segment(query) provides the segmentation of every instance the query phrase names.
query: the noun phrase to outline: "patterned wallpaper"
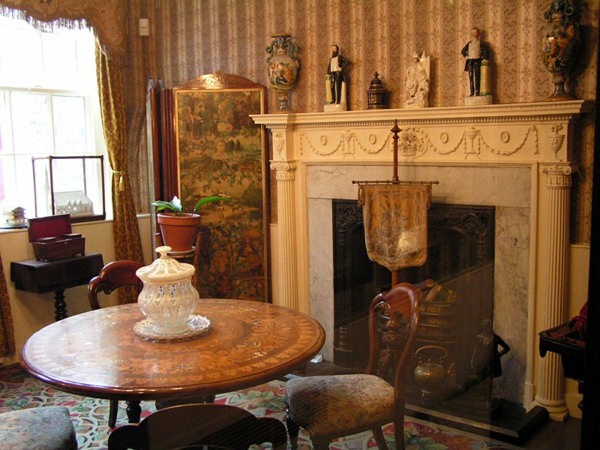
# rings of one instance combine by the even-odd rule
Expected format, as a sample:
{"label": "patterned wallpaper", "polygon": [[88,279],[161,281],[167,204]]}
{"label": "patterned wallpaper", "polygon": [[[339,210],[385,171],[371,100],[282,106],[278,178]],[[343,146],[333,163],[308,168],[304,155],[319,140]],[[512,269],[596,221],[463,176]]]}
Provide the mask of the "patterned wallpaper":
{"label": "patterned wallpaper", "polygon": [[[460,50],[469,39],[471,27],[478,26],[492,50],[492,91],[495,104],[543,101],[553,90],[551,79],[541,62],[541,29],[551,0],[128,0],[130,58],[127,70],[131,86],[129,102],[133,117],[143,103],[148,77],[159,78],[169,87],[178,85],[192,78],[219,70],[243,76],[269,87],[266,70],[266,50],[273,34],[290,33],[300,48],[300,72],[298,82],[291,95],[291,107],[298,112],[322,112],[325,95],[323,79],[333,43],[338,44],[342,54],[351,61],[348,90],[349,108],[353,110],[367,109],[367,90],[376,70],[391,95],[389,107],[400,108],[406,97],[404,90],[405,74],[413,52],[425,52],[431,56],[430,107],[460,105],[468,89],[468,80]],[[588,243],[590,238],[591,175],[593,160],[593,116],[581,121],[576,158],[581,167],[580,176],[574,177],[573,212],[573,242]],[[577,98],[595,100],[600,0],[587,0],[578,3],[583,12],[582,28],[584,43],[574,91]],[[150,37],[139,37],[136,32],[140,17],[150,18]],[[268,112],[277,112],[276,96],[269,88]]]}

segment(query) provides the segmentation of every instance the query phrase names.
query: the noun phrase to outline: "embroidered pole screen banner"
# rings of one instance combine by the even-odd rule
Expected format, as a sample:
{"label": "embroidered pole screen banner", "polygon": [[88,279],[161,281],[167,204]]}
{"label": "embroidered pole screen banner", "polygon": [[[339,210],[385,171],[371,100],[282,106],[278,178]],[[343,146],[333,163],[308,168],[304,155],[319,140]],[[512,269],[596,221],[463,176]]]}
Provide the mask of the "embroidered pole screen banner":
{"label": "embroidered pole screen banner", "polygon": [[431,184],[410,184],[368,184],[360,185],[358,194],[359,204],[363,209],[363,218],[367,253],[369,258],[393,272],[412,266],[421,266],[426,262],[428,241],[427,228],[428,211],[431,195]]}

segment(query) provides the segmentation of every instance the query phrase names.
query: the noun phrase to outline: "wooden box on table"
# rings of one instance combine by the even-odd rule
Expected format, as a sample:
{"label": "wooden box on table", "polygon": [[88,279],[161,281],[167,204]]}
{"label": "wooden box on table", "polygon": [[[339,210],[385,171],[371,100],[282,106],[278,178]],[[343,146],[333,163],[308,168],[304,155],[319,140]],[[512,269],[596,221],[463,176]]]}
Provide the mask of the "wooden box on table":
{"label": "wooden box on table", "polygon": [[29,219],[29,240],[32,245],[36,259],[42,261],[50,261],[85,254],[85,238],[80,234],[72,233],[71,220],[70,214],[59,215]]}

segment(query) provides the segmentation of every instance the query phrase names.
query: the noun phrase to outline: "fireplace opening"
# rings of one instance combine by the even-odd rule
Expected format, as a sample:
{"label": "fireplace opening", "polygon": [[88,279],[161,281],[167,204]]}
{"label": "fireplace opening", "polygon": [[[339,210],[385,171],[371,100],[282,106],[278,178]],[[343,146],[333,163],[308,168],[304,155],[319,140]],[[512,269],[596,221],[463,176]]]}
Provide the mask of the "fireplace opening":
{"label": "fireplace opening", "polygon": [[[428,259],[423,266],[404,269],[398,273],[398,281],[418,284],[430,280],[443,287],[440,294],[449,298],[444,301],[455,304],[446,306],[457,308],[470,315],[470,322],[476,322],[476,335],[483,320],[492,319],[493,301],[494,229],[494,207],[484,206],[432,204],[428,213]],[[334,362],[343,367],[364,368],[368,354],[363,345],[351,346],[351,342],[357,343],[356,339],[347,340],[345,333],[358,321],[364,321],[368,314],[368,307],[372,298],[379,293],[391,289],[391,273],[385,268],[369,260],[365,247],[362,210],[354,200],[333,200],[334,240],[334,324],[336,331],[341,328],[340,335],[335,338]],[[426,344],[446,340],[453,331],[433,319],[429,320],[425,317],[419,339]],[[460,294],[460,302],[453,301]]]}
{"label": "fireplace opening", "polygon": [[[491,206],[432,204],[428,212],[428,259],[423,266],[404,269],[399,272],[397,280],[419,285],[424,289],[414,361],[407,377],[407,401],[418,409],[437,410],[457,416],[482,418],[493,414],[498,402],[493,397],[493,379],[501,375],[501,360],[493,349],[511,350],[502,338],[493,334],[495,208]],[[334,365],[349,371],[363,371],[367,365],[369,347],[367,325],[369,302],[379,293],[391,289],[391,275],[389,270],[369,260],[365,246],[362,210],[355,201],[333,199],[334,276]]]}

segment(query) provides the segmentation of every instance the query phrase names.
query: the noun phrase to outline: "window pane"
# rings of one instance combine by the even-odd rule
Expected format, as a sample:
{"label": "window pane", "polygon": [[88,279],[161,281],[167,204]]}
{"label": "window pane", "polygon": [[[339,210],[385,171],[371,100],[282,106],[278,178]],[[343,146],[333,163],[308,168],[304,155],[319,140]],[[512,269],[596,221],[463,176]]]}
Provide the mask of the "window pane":
{"label": "window pane", "polygon": [[31,157],[28,155],[26,156],[15,156],[15,172],[16,174],[14,184],[17,190],[14,197],[16,206],[20,206],[26,209],[26,217],[34,217],[35,208],[34,195],[34,189],[32,165]]}
{"label": "window pane", "polygon": [[55,95],[53,98],[53,109],[54,131],[56,153],[76,153],[81,154],[86,153],[87,148],[86,143],[86,121],[85,100],[83,97],[67,96],[59,96]]}
{"label": "window pane", "polygon": [[49,154],[53,152],[52,131],[52,126],[49,113],[48,96],[45,94],[35,94],[29,93],[13,92],[11,96],[11,101],[14,136],[14,149],[15,153],[26,154]]}
{"label": "window pane", "polygon": [[0,203],[4,203],[4,201],[11,198],[11,196],[15,194],[14,192],[10,192],[10,187],[14,185],[14,170],[12,162],[12,158],[8,157],[0,157]]}
{"label": "window pane", "polygon": [[13,209],[18,206],[25,208],[27,217],[34,217],[34,212],[33,179],[31,158],[26,156],[20,156],[15,158],[2,156],[0,159],[0,182],[3,186],[0,189],[0,202],[4,208]]}
{"label": "window pane", "polygon": [[11,130],[10,123],[10,113],[8,105],[9,95],[8,91],[0,91],[0,154],[7,154],[12,153],[12,145],[10,131]]}
{"label": "window pane", "polygon": [[66,35],[61,35],[46,33],[42,34],[45,75],[45,85],[66,86],[72,87],[80,85],[77,67],[77,59],[76,46],[73,38]]}
{"label": "window pane", "polygon": [[5,43],[19,43],[19,45],[0,45],[0,83],[5,85],[22,86],[33,86],[41,84],[43,77],[42,54],[41,44],[39,34],[27,24],[28,28],[23,29],[13,28],[0,28],[0,42]]}

